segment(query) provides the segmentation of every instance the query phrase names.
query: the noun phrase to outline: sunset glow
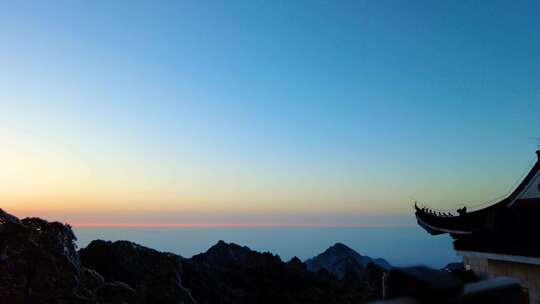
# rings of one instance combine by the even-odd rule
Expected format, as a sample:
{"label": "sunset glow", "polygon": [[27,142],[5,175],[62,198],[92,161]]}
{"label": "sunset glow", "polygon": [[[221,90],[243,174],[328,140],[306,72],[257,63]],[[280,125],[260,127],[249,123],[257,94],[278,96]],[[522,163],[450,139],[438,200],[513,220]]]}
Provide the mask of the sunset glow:
{"label": "sunset glow", "polygon": [[[79,226],[188,227],[282,227],[287,226],[340,227],[406,226],[414,223],[410,207],[415,200],[429,203],[433,208],[454,209],[465,203],[477,205],[507,193],[530,167],[535,146],[528,136],[540,136],[540,59],[539,20],[528,14],[538,9],[502,4],[488,14],[478,5],[457,6],[449,2],[412,4],[396,9],[383,3],[358,1],[277,3],[270,1],[213,2],[203,9],[194,2],[168,3],[109,1],[66,1],[54,6],[42,0],[22,3],[0,3],[0,67],[0,207],[18,216],[38,216]],[[504,12],[505,28],[499,23]]]}
{"label": "sunset glow", "polygon": [[117,227],[122,228],[292,228],[296,227],[300,228],[304,227],[309,228],[365,228],[406,227],[415,227],[411,224],[376,225],[376,224],[371,225],[361,224],[321,224],[299,223],[282,224],[268,223],[237,223],[239,224],[231,223],[197,223],[190,224],[172,223],[169,224],[165,223],[78,223],[70,223],[73,227],[84,228],[113,228]]}

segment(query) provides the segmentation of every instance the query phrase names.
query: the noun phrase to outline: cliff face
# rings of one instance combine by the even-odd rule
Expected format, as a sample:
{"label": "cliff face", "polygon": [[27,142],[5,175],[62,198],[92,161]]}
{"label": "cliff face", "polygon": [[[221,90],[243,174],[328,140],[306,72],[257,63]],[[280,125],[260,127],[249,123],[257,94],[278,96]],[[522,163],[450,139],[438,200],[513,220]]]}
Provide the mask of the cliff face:
{"label": "cliff face", "polygon": [[81,266],[74,242],[76,239],[70,227],[57,222],[50,223],[39,218],[28,218],[20,220],[0,209],[0,298],[3,303],[111,303],[112,298],[124,301],[130,301],[134,293],[130,286],[109,283],[105,283],[100,275]]}

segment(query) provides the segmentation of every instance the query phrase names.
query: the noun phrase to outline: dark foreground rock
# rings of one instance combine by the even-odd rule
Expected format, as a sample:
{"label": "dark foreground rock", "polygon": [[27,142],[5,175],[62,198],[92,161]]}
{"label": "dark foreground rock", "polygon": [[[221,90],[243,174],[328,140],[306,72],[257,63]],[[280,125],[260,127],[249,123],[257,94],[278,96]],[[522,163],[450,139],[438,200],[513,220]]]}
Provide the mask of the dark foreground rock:
{"label": "dark foreground rock", "polygon": [[102,285],[96,289],[96,298],[97,302],[102,303],[136,303],[138,300],[136,293],[130,286],[125,283],[116,281],[117,282],[112,282],[106,283]]}
{"label": "dark foreground rock", "polygon": [[441,269],[441,270],[451,274],[465,284],[470,283],[477,282],[481,280],[482,279],[471,270],[466,269],[464,264],[462,263],[450,263]]}
{"label": "dark foreground rock", "polygon": [[127,283],[135,289],[137,294],[137,303],[190,304],[197,303],[182,285],[181,275],[182,271],[182,260],[178,255],[160,252],[128,241],[118,241],[114,242],[97,240],[91,242],[87,247],[79,251],[81,261],[84,266],[95,270],[99,273],[108,281],[119,281]]}
{"label": "dark foreground rock", "polygon": [[109,294],[115,293],[120,289],[116,286],[107,287],[111,291],[98,297],[98,292],[105,283],[99,275],[81,266],[74,242],[76,239],[69,225],[64,225],[57,222],[49,222],[36,218],[28,218],[20,220],[0,209],[0,303],[7,303],[127,303],[130,298],[129,291],[110,299]]}
{"label": "dark foreground rock", "polygon": [[437,270],[420,266],[414,267],[394,268],[388,273],[385,285],[386,286],[385,293],[387,300],[378,302],[371,304],[430,304],[434,303],[445,304],[476,304],[480,303],[501,304],[516,304],[529,303],[528,297],[517,280],[506,277],[499,277],[482,281],[465,283],[450,272],[445,270]]}

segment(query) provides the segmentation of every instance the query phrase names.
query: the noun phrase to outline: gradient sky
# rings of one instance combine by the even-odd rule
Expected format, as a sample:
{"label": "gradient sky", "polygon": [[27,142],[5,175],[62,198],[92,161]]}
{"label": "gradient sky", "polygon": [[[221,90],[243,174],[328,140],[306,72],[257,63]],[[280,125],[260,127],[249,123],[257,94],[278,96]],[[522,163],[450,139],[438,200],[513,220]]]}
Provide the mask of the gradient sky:
{"label": "gradient sky", "polygon": [[38,216],[81,224],[250,224],[379,225],[412,223],[411,199],[416,199],[437,208],[454,208],[466,202],[470,207],[507,193],[534,161],[535,143],[527,138],[540,135],[540,2],[536,1],[42,1],[2,1],[0,9],[0,207],[20,216]]}

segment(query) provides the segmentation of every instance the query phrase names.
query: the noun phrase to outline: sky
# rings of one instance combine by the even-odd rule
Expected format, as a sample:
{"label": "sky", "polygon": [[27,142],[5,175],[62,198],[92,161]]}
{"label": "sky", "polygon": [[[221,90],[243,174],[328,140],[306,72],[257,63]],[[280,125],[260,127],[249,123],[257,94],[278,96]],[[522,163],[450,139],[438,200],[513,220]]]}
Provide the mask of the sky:
{"label": "sky", "polygon": [[534,137],[540,136],[540,7],[539,1],[280,1],[2,1],[0,9],[0,207],[19,216],[36,216],[83,225],[406,225],[413,224],[411,205],[414,199],[438,209],[454,209],[465,204],[472,207],[508,193],[536,159]]}

